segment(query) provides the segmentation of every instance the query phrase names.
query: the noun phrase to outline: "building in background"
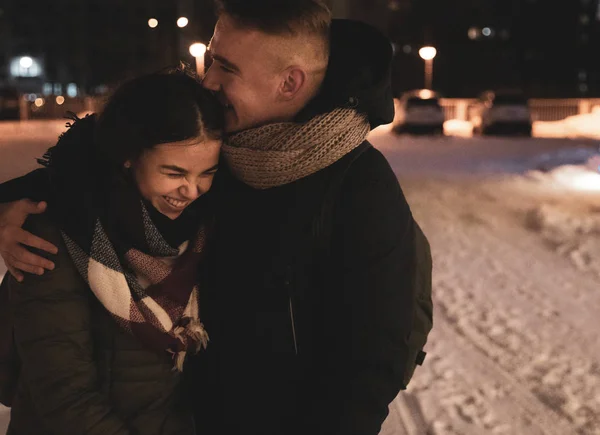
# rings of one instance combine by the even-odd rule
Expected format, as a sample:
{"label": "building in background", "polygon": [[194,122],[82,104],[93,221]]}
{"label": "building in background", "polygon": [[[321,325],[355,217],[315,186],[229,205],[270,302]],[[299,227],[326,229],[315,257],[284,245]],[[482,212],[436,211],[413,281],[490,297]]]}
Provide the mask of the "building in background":
{"label": "building in background", "polygon": [[529,0],[524,3],[519,23],[522,63],[526,83],[533,94],[547,96],[600,96],[600,89],[597,84],[600,74],[600,65],[597,54],[600,43],[599,35],[600,25],[597,12],[600,6],[598,0],[560,0],[549,2],[541,0]]}
{"label": "building in background", "polygon": [[[424,86],[424,63],[417,53],[422,45],[434,45],[438,51],[433,66],[433,87],[447,97],[473,97],[487,89],[521,89],[533,97],[600,97],[600,58],[595,54],[600,45],[600,0],[326,0],[335,16],[361,20],[375,25],[391,38],[395,52],[393,82],[395,94]],[[17,88],[20,92],[53,95],[97,94],[127,77],[177,64],[181,60],[194,64],[188,48],[194,42],[208,43],[215,23],[211,0],[5,0],[0,6],[0,87]]]}
{"label": "building in background", "polygon": [[51,95],[66,94],[93,94],[100,93],[125,78],[176,64],[181,60],[192,63],[193,59],[188,52],[189,42],[198,39],[198,35],[210,35],[214,21],[209,1],[187,0],[56,0],[51,2],[44,0],[7,0],[0,7],[0,86],[16,88],[21,92]]}
{"label": "building in background", "polygon": [[395,54],[393,81],[396,95],[409,89],[424,87],[424,65],[418,54],[418,49],[424,45],[436,46],[438,54],[434,62],[433,87],[449,97],[472,97],[487,89],[520,89],[533,97],[557,97],[600,96],[600,61],[595,53],[600,47],[600,2],[595,0],[348,0],[344,2],[345,17],[367,21],[386,33],[394,43]]}

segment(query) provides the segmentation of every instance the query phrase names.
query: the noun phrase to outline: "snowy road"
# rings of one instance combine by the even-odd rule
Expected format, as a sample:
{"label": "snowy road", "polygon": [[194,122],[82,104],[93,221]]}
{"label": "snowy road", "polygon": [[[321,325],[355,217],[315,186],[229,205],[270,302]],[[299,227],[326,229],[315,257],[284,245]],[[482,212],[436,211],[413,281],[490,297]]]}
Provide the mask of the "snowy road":
{"label": "snowy road", "polygon": [[[434,259],[434,326],[425,366],[419,369],[400,406],[394,406],[382,433],[386,435],[416,434],[558,434],[600,434],[600,315],[600,193],[591,194],[556,188],[542,176],[534,177],[508,175],[544,153],[555,152],[556,142],[522,141],[520,151],[517,141],[503,143],[501,139],[457,145],[454,139],[423,140],[379,135],[372,139],[386,155],[399,175],[413,211],[431,242]],[[416,423],[413,430],[402,430],[399,422],[406,403],[412,404]],[[412,167],[410,153],[419,155],[421,168]],[[444,146],[457,147],[463,158],[456,157],[456,148],[450,153]],[[481,156],[495,154],[493,161]]]}
{"label": "snowy road", "polygon": [[[425,365],[419,368],[407,392],[402,393],[390,408],[390,415],[381,433],[385,435],[508,434],[513,435],[566,434],[600,434],[600,312],[600,193],[588,193],[557,187],[543,174],[524,176],[525,169],[537,167],[540,157],[577,146],[584,150],[595,144],[587,142],[568,143],[564,140],[523,140],[393,137],[383,129],[372,134],[372,140],[386,155],[399,176],[414,213],[431,242],[434,259],[434,329],[427,347],[428,356]],[[31,139],[26,132],[11,138],[0,134],[0,180],[15,176],[34,167],[33,158],[51,142],[53,127]]]}
{"label": "snowy road", "polygon": [[[427,364],[420,369],[407,394],[418,402],[429,433],[442,434],[600,434],[600,341],[598,336],[600,304],[599,275],[593,267],[582,270],[573,258],[549,243],[539,232],[528,229],[529,212],[547,201],[560,202],[557,198],[546,198],[538,203],[526,193],[522,182],[503,180],[473,183],[406,181],[405,188],[415,213],[432,243],[435,269],[434,277],[435,323]],[[595,233],[595,243],[600,243],[600,237]],[[388,434],[402,434],[391,429]],[[600,208],[600,197],[595,201]]]}

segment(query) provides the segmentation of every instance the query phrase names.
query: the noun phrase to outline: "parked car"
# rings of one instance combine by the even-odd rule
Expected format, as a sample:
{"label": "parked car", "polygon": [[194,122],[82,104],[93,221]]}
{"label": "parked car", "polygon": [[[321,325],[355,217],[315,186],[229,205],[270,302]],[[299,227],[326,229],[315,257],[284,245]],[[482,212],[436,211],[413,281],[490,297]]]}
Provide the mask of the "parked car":
{"label": "parked car", "polygon": [[396,113],[393,125],[393,131],[400,133],[424,133],[443,134],[445,117],[443,110],[440,104],[440,95],[434,91],[424,89],[410,91],[403,94],[396,105]]}
{"label": "parked car", "polygon": [[485,135],[500,134],[513,134],[531,136],[532,132],[532,120],[527,98],[522,93],[514,92],[502,92],[486,91],[479,97],[477,102],[471,109],[471,114],[470,119],[473,125],[473,133]]}

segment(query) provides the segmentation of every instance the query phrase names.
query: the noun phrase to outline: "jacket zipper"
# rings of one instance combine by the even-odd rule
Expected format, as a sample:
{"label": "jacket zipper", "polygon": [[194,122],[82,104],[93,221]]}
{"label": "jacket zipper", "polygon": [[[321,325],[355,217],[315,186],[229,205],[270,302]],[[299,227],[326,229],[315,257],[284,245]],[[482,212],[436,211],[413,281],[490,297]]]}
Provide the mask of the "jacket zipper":
{"label": "jacket zipper", "polygon": [[289,302],[290,316],[292,331],[294,343],[295,354],[298,355],[297,339],[296,337],[295,324],[294,317],[293,302],[291,297],[290,295]]}
{"label": "jacket zipper", "polygon": [[296,332],[294,314],[294,308],[292,296],[291,281],[291,268],[288,266],[286,269],[285,285],[288,291],[289,299],[289,305],[290,321],[292,330],[292,334],[294,343],[295,354],[298,355],[298,348]]}

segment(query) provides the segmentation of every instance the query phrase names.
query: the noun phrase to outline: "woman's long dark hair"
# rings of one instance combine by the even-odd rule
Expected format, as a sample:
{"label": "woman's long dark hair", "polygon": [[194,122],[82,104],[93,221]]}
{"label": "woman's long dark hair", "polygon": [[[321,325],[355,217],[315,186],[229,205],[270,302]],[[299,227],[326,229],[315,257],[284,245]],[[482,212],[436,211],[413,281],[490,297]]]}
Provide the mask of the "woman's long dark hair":
{"label": "woman's long dark hair", "polygon": [[106,181],[122,175],[124,163],[129,160],[135,160],[145,151],[159,144],[187,140],[192,138],[219,139],[223,138],[224,118],[222,106],[211,92],[203,88],[200,81],[184,67],[180,67],[134,78],[119,86],[108,100],[100,113],[80,118],[73,116],[68,130],[62,134],[55,146],[49,149],[39,163],[49,168],[51,176],[59,189],[61,184],[91,181],[94,185],[101,180]]}

